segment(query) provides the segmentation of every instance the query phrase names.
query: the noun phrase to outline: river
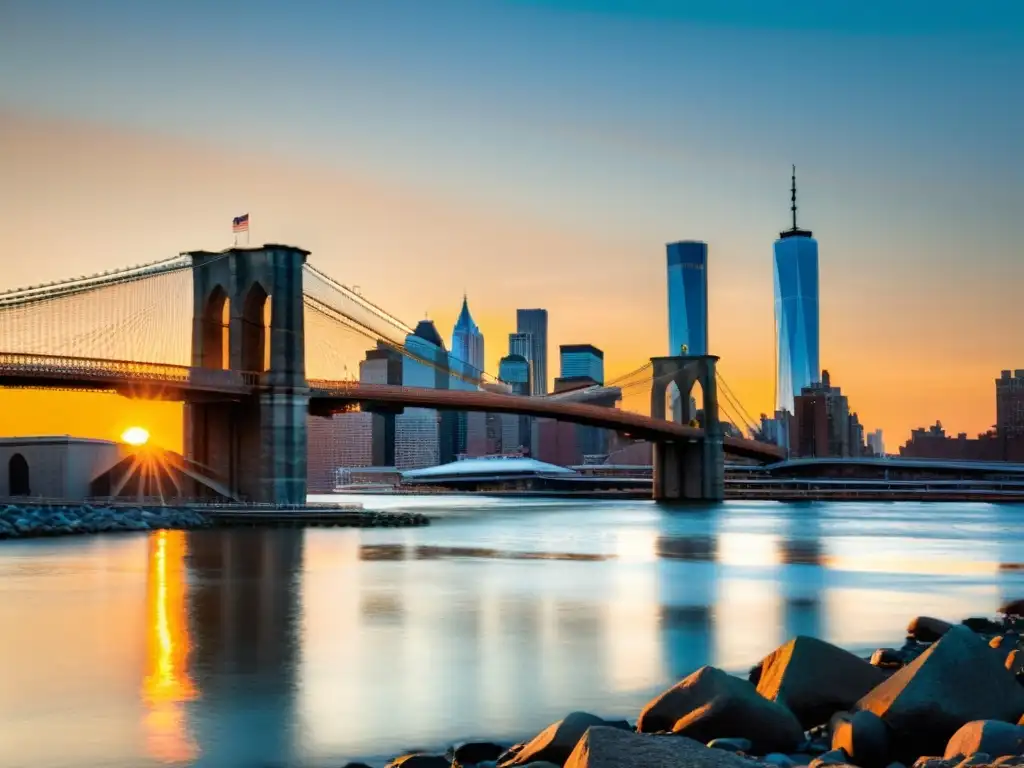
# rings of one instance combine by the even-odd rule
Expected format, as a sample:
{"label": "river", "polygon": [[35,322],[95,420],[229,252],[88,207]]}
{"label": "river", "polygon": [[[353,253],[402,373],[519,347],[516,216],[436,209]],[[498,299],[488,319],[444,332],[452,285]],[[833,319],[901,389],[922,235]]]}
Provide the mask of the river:
{"label": "river", "polygon": [[0,765],[33,768],[192,766],[340,766],[348,759],[441,745],[463,737],[522,738],[575,709],[632,719],[651,695],[706,662],[740,672],[795,633],[813,634],[857,651],[901,643],[907,619],[922,613],[954,619],[994,613],[1002,599],[1024,597],[1024,507],[980,504],[730,503],[707,509],[663,509],[650,502],[452,497],[359,496],[368,507],[413,509],[435,516],[432,526],[418,529],[171,532],[0,542]]}

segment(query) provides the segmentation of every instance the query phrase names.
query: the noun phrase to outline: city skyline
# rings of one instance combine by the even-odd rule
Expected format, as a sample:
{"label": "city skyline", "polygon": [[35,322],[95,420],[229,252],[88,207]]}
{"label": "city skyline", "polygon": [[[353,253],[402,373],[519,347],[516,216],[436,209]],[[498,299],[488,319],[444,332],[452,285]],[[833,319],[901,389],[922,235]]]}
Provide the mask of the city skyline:
{"label": "city skyline", "polygon": [[[798,164],[807,189],[800,212],[827,245],[821,292],[821,362],[849,392],[869,429],[882,428],[891,445],[939,418],[953,432],[981,433],[996,421],[989,390],[999,371],[1024,362],[1024,309],[1014,295],[1024,276],[1019,254],[1023,169],[1017,145],[1023,105],[1007,97],[1022,66],[1020,13],[933,8],[926,15],[868,5],[856,19],[842,19],[807,4],[753,18],[716,9],[669,11],[647,2],[605,13],[582,13],[565,3],[395,4],[404,11],[324,7],[316,25],[295,18],[281,29],[272,11],[257,2],[243,20],[215,11],[196,24],[187,3],[164,12],[156,25],[150,9],[114,1],[88,13],[74,4],[14,2],[0,31],[0,64],[25,75],[0,84],[0,172],[13,181],[0,204],[10,257],[0,267],[0,286],[13,287],[160,258],[189,248],[230,246],[230,218],[250,211],[253,242],[290,241],[312,250],[311,260],[411,322],[426,310],[440,327],[451,328],[460,307],[449,283],[455,274],[472,297],[483,335],[500,340],[514,329],[517,306],[549,308],[549,359],[560,341],[588,340],[606,351],[610,381],[664,348],[664,243],[684,236],[707,240],[716,260],[709,289],[710,351],[750,411],[772,411],[773,348],[770,243],[785,217],[784,186],[790,163]],[[5,428],[116,437],[130,424],[147,423],[159,443],[180,439],[180,414],[171,406],[67,394],[4,392]],[[242,31],[253,40],[273,29],[280,48],[306,55],[233,64],[213,58],[213,41]],[[370,69],[368,40],[408,40]],[[494,343],[484,367],[495,373],[502,344]],[[182,65],[183,44],[206,52]],[[971,350],[950,370],[949,349]],[[252,84],[245,97],[229,97],[240,80]],[[172,85],[152,99],[154,75]],[[478,56],[478,40],[492,41],[488,57]],[[311,55],[331,64],[311,69]]]}

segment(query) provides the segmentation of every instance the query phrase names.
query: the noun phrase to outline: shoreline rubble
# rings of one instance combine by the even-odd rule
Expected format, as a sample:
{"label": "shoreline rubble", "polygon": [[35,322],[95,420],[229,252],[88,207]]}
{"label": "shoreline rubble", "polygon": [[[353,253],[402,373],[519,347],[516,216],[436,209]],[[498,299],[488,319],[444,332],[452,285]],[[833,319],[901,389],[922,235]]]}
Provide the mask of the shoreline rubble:
{"label": "shoreline rubble", "polygon": [[[967,768],[1024,766],[1024,599],[1004,603],[997,619],[970,618],[956,624],[925,616],[911,620],[903,647],[878,649],[868,660],[814,637],[798,636],[766,656],[745,678],[705,665],[650,701],[634,722],[609,721],[588,712],[573,712],[526,741],[508,747],[483,740],[451,746],[445,753],[412,752],[392,759],[385,768],[784,768],[850,766],[857,768]],[[371,768],[354,761],[343,768]]]}
{"label": "shoreline rubble", "polygon": [[279,527],[288,523],[289,515],[294,514],[298,525],[305,527],[330,527],[363,528],[420,526],[429,524],[429,518],[419,513],[372,511],[357,508],[336,510],[325,516],[323,508],[283,509],[274,517],[267,517],[267,510],[262,509],[250,516],[244,514],[241,507],[229,516],[216,508],[205,508],[201,506],[121,505],[56,503],[52,504],[0,504],[0,540],[23,540],[41,538],[168,530],[187,531],[244,527]]}

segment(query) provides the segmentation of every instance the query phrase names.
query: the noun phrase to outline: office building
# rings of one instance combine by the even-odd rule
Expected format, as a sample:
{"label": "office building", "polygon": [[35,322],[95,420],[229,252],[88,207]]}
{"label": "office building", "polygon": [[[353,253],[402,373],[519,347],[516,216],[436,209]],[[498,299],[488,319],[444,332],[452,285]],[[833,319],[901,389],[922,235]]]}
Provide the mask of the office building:
{"label": "office building", "polygon": [[822,372],[821,380],[803,388],[794,400],[793,423],[790,448],[793,457],[850,457],[863,455],[863,430],[855,413],[851,413],[848,400],[839,387],[832,387],[828,370]]}
{"label": "office building", "polygon": [[571,344],[560,346],[560,379],[587,378],[599,385],[604,385],[604,352],[590,344]]}
{"label": "office building", "polygon": [[708,355],[708,292],[707,269],[707,244],[700,241],[682,241],[667,245],[667,264],[669,343],[667,354],[671,356],[683,354]]}
{"label": "office building", "polygon": [[1000,378],[996,379],[996,432],[1001,438],[1018,437],[1024,436],[1024,370],[1019,369],[1014,371],[1006,370],[1001,371]]}
{"label": "office building", "polygon": [[792,181],[792,228],[781,233],[774,245],[774,284],[776,351],[776,410],[794,413],[794,399],[803,389],[819,380],[819,292],[818,245],[811,232],[797,227],[795,166]]}
{"label": "office building", "polygon": [[[376,349],[367,350],[364,360],[360,362],[360,382],[370,384],[402,385],[403,355],[382,342],[378,342]],[[392,413],[373,413],[371,419],[372,467],[395,467],[395,443],[396,415]]]}
{"label": "office building", "polygon": [[[396,417],[395,467],[402,470],[438,465],[454,460],[454,413],[441,413],[433,409],[407,408]],[[432,321],[424,320],[418,323],[413,333],[407,336],[404,345],[410,356],[402,362],[402,386],[448,389],[450,378],[447,349]]]}
{"label": "office building", "polygon": [[517,309],[517,333],[529,333],[531,337],[529,360],[532,364],[532,394],[537,395],[548,394],[547,364],[548,328],[548,313],[546,309]]}
{"label": "office building", "polygon": [[[511,353],[499,361],[499,379],[511,387],[511,393],[523,396],[531,396],[532,388],[532,368],[528,359],[521,354]],[[532,436],[532,418],[524,415],[515,415],[517,437],[515,441],[517,450],[522,449],[526,452],[530,452],[533,444]],[[514,337],[524,336],[529,340],[529,334],[510,334],[510,348]],[[513,443],[508,433],[504,433],[503,443]],[[510,452],[508,447],[503,447],[503,452]]]}
{"label": "office building", "polygon": [[[457,390],[475,390],[483,377],[485,353],[484,336],[470,314],[468,299],[464,294],[461,310],[453,330],[449,366],[452,373],[450,388]],[[452,450],[454,456],[479,456],[487,454],[487,414],[480,412],[457,412],[452,414],[454,444]]]}
{"label": "office building", "polygon": [[883,431],[881,429],[877,429],[867,435],[867,445],[871,454],[875,456],[885,456],[885,447],[883,435]]}
{"label": "office building", "polygon": [[485,364],[484,337],[471,315],[468,305],[468,298],[464,296],[462,307],[452,333],[451,358],[468,365],[467,372],[476,374],[476,378],[480,379]]}

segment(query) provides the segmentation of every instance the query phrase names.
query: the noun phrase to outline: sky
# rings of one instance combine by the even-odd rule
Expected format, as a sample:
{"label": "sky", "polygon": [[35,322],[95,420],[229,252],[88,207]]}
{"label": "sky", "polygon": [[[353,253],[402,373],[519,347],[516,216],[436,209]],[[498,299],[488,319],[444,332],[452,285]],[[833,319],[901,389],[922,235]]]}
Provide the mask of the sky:
{"label": "sky", "polygon": [[[727,381],[753,415],[772,409],[773,366],[772,242],[788,224],[790,165],[798,166],[800,224],[814,231],[820,249],[821,360],[869,429],[882,428],[891,451],[915,428],[941,420],[950,432],[980,433],[994,423],[994,380],[1004,368],[1024,368],[1024,217],[1024,9],[1019,3],[744,1],[697,3],[650,0],[441,0],[178,2],[4,0],[0,8],[0,219],[6,245],[0,264],[0,290],[231,244],[230,218],[250,212],[253,242],[287,242],[309,249],[311,263],[412,323],[428,315],[448,338],[464,293],[486,337],[487,368],[495,372],[519,306],[550,309],[550,371],[560,343],[592,343],[605,350],[609,379],[668,349],[664,243],[698,238],[709,242],[710,346]],[[63,433],[112,437],[138,422],[169,448],[180,445],[180,408],[98,396],[9,391],[0,393],[0,434]]]}

